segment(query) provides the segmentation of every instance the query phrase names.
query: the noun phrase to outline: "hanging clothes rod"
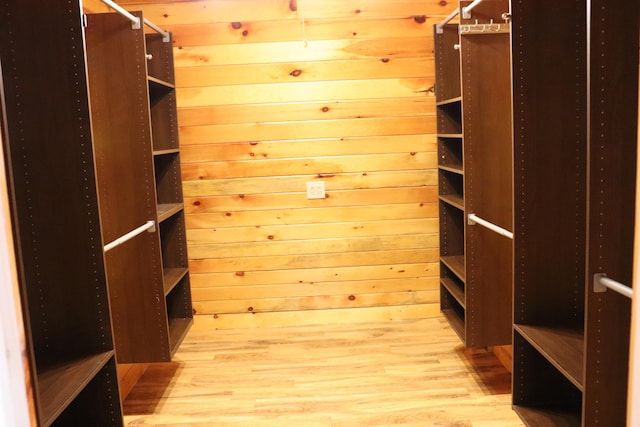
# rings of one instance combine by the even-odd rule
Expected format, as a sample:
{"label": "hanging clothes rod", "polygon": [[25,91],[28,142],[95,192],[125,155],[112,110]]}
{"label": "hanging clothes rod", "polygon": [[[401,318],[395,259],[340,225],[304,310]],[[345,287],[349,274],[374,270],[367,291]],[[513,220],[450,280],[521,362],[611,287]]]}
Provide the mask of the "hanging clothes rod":
{"label": "hanging clothes rod", "polygon": [[462,15],[463,19],[471,19],[471,17],[470,13],[472,10],[474,8],[482,2],[484,0],[474,0],[472,3],[462,9]]}
{"label": "hanging clothes rod", "polygon": [[503,236],[513,239],[513,233],[507,230],[481,218],[474,214],[468,214],[468,224],[473,225],[477,224],[482,226]]}
{"label": "hanging clothes rod", "polygon": [[149,220],[143,225],[137,228],[104,246],[104,251],[105,253],[110,250],[122,244],[145,231],[151,232],[155,231],[155,221]]}
{"label": "hanging clothes rod", "polygon": [[610,289],[618,293],[631,299],[633,296],[633,289],[623,284],[611,279],[607,278],[606,274],[602,273],[594,274],[594,283],[593,288],[594,292],[599,293],[606,292],[607,289]]}
{"label": "hanging clothes rod", "polygon": [[[140,19],[113,1],[111,0],[100,0],[100,1],[116,11],[121,14],[132,22],[132,29],[141,29],[141,24]],[[169,42],[171,38],[169,33],[163,30],[148,19],[144,18],[144,24],[148,26],[163,36],[163,42]]]}
{"label": "hanging clothes rod", "polygon": [[444,26],[448,23],[459,14],[459,8],[456,8],[454,11],[441,22],[437,24],[436,25],[436,33],[438,34],[442,34]]}
{"label": "hanging clothes rod", "polygon": [[[436,34],[442,34],[444,26],[448,23],[460,13],[460,8],[456,8],[450,15],[446,17],[443,21],[436,25]],[[462,8],[462,15],[463,19],[471,19],[470,11],[474,8],[484,0],[475,0],[467,6]]]}

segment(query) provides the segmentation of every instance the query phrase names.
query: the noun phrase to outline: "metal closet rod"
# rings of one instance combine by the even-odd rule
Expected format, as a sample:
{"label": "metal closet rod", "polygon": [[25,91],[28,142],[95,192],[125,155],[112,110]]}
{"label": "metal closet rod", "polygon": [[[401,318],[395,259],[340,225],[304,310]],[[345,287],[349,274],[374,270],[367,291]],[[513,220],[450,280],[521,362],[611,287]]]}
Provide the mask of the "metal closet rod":
{"label": "metal closet rod", "polygon": [[467,220],[468,225],[473,225],[477,224],[482,226],[503,236],[513,239],[513,233],[488,221],[485,220],[472,213],[468,215]]}
{"label": "metal closet rod", "polygon": [[633,296],[633,289],[623,284],[611,279],[607,278],[606,274],[602,273],[594,274],[593,286],[593,290],[597,293],[606,292],[607,289],[610,289],[618,293],[631,299]]}
{"label": "metal closet rod", "polygon": [[[460,8],[456,8],[450,15],[446,17],[443,21],[436,25],[436,33],[441,34],[443,31],[443,27],[455,17],[460,13]],[[470,13],[472,10],[474,8],[484,0],[475,0],[467,6],[462,8],[462,14],[464,19],[470,19]]]}
{"label": "metal closet rod", "polygon": [[[100,1],[116,11],[121,14],[128,19],[133,23],[132,28],[135,29],[141,29],[141,24],[140,19],[113,1],[111,0],[100,0]],[[152,22],[146,18],[143,19],[144,24],[151,28],[163,36],[163,42],[170,42],[170,33],[163,30]]]}
{"label": "metal closet rod", "polygon": [[118,238],[103,247],[105,253],[114,248],[122,244],[140,234],[145,231],[154,232],[155,230],[155,221],[149,219],[145,224]]}

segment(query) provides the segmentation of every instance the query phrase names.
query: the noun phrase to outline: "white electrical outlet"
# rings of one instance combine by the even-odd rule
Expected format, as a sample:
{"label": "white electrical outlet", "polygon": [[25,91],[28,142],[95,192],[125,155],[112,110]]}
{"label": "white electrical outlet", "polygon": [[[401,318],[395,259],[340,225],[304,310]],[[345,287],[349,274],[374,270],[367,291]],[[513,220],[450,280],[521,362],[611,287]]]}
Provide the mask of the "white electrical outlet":
{"label": "white electrical outlet", "polygon": [[307,199],[323,199],[326,197],[325,190],[325,185],[324,181],[312,181],[306,183],[307,189]]}

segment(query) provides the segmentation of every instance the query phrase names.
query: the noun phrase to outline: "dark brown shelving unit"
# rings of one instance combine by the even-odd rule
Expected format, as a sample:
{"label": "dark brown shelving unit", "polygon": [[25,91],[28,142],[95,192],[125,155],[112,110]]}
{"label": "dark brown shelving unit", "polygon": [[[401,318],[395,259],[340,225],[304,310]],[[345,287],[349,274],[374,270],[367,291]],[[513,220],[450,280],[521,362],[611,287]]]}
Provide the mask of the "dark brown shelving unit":
{"label": "dark brown shelving unit", "polygon": [[[513,26],[514,135],[515,168],[514,335],[513,407],[528,426],[575,426],[626,425],[626,412],[630,317],[630,300],[610,290],[604,293],[594,293],[593,275],[602,273],[630,286],[632,274],[637,136],[639,7],[620,0],[606,1],[530,2],[520,0],[512,2]],[[546,13],[553,6],[554,14]]]}
{"label": "dark brown shelving unit", "polygon": [[20,2],[2,1],[0,23],[0,60],[2,64],[2,126],[16,253],[27,341],[27,354],[32,374],[38,426],[123,426],[119,394],[107,287],[94,163],[93,139],[87,85],[82,14],[79,2],[43,2],[26,0]]}
{"label": "dark brown shelving unit", "polygon": [[[155,222],[155,229],[144,233],[108,252],[106,256],[108,280],[114,314],[114,331],[118,363],[169,362],[192,322],[192,315],[180,170],[180,156],[171,41],[165,42],[159,34],[145,34],[143,29],[133,29],[130,21],[115,12],[87,15],[87,44],[89,77],[94,125],[99,194],[105,241],[112,241],[151,220]],[[142,12],[132,13],[142,19]]]}
{"label": "dark brown shelving unit", "polygon": [[[446,24],[441,33],[435,32],[436,92],[441,252],[441,309],[468,348],[511,344],[511,331],[512,245],[509,239],[476,225],[468,226],[467,215],[473,213],[507,230],[512,230],[511,207],[512,195],[510,58],[508,25],[500,18],[509,8],[508,2],[503,0],[486,0],[473,9],[471,19],[460,18],[460,24]],[[482,24],[499,23],[500,31],[481,31],[474,26],[476,19]],[[460,9],[471,2],[460,2]]]}
{"label": "dark brown shelving unit", "polygon": [[[154,33],[145,35],[147,52],[150,57],[147,67],[150,93],[151,119],[153,138],[153,156],[155,175],[158,216],[160,227],[160,238],[164,278],[165,299],[172,352],[176,349],[186,334],[193,321],[193,311],[191,298],[184,212],[176,101],[173,55],[173,44],[171,40],[164,40],[162,35]],[[170,208],[162,216],[165,207]]]}

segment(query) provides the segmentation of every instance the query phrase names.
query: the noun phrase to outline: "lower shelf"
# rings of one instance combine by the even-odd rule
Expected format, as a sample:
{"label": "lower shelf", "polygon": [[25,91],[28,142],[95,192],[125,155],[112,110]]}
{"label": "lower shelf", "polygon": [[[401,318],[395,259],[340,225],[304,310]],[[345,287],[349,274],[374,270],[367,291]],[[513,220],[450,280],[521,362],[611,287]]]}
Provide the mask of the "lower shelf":
{"label": "lower shelf", "polygon": [[465,339],[465,330],[464,321],[457,312],[453,309],[442,309],[443,314],[448,321],[453,330],[456,332],[463,342]]}
{"label": "lower shelf", "polygon": [[47,426],[53,423],[97,374],[115,355],[112,350],[65,363],[54,367],[38,374],[37,379],[39,392],[40,414],[41,424]]}
{"label": "lower shelf", "polygon": [[582,330],[578,330],[566,328],[556,328],[516,324],[514,327],[515,331],[528,341],[531,345],[553,365],[570,381],[580,390],[583,391],[584,351],[584,335]]}
{"label": "lower shelf", "polygon": [[167,316],[169,331],[169,345],[171,355],[173,356],[183,340],[193,322],[193,312],[191,303],[189,275],[185,271],[181,276],[179,281],[168,294],[166,298]]}
{"label": "lower shelf", "polygon": [[189,329],[193,322],[193,318],[170,318],[169,322],[170,344],[172,356],[175,353],[186,335]]}
{"label": "lower shelf", "polygon": [[[581,426],[583,393],[567,376],[557,365],[550,360],[548,349],[557,354],[558,348],[549,347],[548,340],[550,336],[545,334],[545,328],[533,327],[529,330],[525,326],[525,331],[533,333],[529,337],[522,334],[522,325],[515,325],[513,337],[513,388],[512,392],[514,409],[528,426],[544,427],[569,426]],[[533,338],[538,340],[534,344],[529,340]],[[535,335],[541,333],[543,337]]]}
{"label": "lower shelf", "polygon": [[579,413],[579,407],[577,411],[576,408],[539,408],[520,406],[514,406],[514,411],[517,413],[527,426],[536,427],[579,427],[581,424],[580,416],[575,413]]}

